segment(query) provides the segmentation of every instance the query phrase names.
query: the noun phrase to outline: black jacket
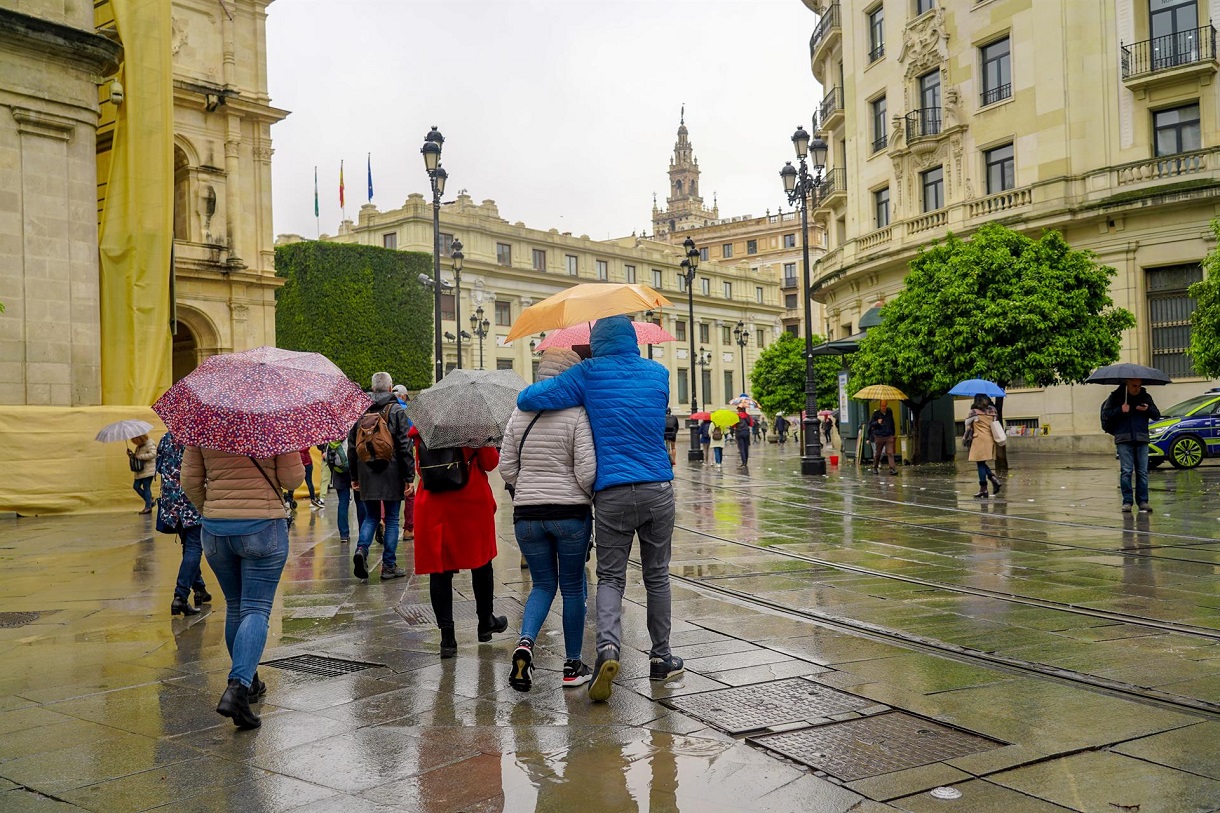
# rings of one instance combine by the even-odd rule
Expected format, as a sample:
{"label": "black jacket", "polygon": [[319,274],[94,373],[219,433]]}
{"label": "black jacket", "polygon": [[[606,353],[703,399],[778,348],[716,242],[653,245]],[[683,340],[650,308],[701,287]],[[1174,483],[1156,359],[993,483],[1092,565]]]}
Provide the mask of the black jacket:
{"label": "black jacket", "polygon": [[[1141,388],[1137,395],[1127,395],[1125,384],[1115,389],[1103,404],[1101,412],[1103,428],[1115,437],[1115,443],[1149,443],[1148,425],[1162,418],[1159,410],[1145,388]],[[1130,405],[1130,411],[1125,413],[1121,410],[1124,404]],[[1148,408],[1142,411],[1136,408],[1142,404]]]}
{"label": "black jacket", "polygon": [[353,425],[348,435],[347,452],[352,480],[359,485],[359,500],[403,500],[406,484],[414,481],[414,466],[411,443],[408,437],[409,423],[406,412],[392,393],[373,393],[373,403],[365,412],[376,412],[389,407],[386,413],[386,421],[394,441],[396,454],[384,469],[376,471],[358,459],[355,443],[357,426]]}
{"label": "black jacket", "polygon": [[679,419],[675,416],[671,414],[666,416],[664,432],[664,439],[668,441],[676,440],[680,426]]}
{"label": "black jacket", "polygon": [[874,411],[870,419],[869,426],[869,433],[871,437],[890,437],[895,435],[895,422],[893,412],[888,407],[883,411],[879,409]]}

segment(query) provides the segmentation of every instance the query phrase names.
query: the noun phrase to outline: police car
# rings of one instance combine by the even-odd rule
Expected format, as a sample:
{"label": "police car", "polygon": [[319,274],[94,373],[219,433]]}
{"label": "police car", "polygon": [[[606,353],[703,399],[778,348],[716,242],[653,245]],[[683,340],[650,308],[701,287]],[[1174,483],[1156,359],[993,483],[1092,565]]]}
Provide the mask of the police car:
{"label": "police car", "polygon": [[1213,388],[1202,395],[1191,398],[1162,411],[1162,419],[1150,424],[1149,466],[1153,467],[1167,461],[1180,470],[1198,467],[1205,458],[1220,455],[1220,388]]}

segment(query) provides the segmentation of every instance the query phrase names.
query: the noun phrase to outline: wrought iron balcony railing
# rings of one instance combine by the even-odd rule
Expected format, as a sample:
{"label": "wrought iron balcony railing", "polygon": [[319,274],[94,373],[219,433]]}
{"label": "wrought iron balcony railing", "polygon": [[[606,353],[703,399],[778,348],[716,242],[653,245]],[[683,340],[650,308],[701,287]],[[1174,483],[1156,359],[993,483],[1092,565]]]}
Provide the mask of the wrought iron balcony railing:
{"label": "wrought iron balcony railing", "polygon": [[1012,93],[1012,87],[1010,83],[987,89],[981,94],[981,106],[987,106],[1011,97]]}
{"label": "wrought iron balcony railing", "polygon": [[910,143],[924,139],[938,136],[941,132],[942,114],[940,108],[922,108],[910,112],[905,117],[905,129],[907,142]]}
{"label": "wrought iron balcony railing", "polygon": [[836,2],[831,4],[827,10],[820,19],[811,37],[810,44],[810,52],[811,56],[816,53],[822,42],[826,40],[832,30],[840,27],[840,5]]}
{"label": "wrought iron balcony railing", "polygon": [[818,108],[816,128],[824,127],[826,122],[832,118],[834,114],[843,110],[843,94],[839,88],[829,88],[826,93]]}
{"label": "wrought iron balcony railing", "polygon": [[844,169],[840,167],[826,170],[824,177],[818,186],[815,195],[815,205],[821,206],[827,198],[836,193],[845,193],[847,189],[846,182],[846,174]]}
{"label": "wrought iron balcony railing", "polygon": [[1211,24],[1202,27],[1121,46],[1123,80],[1200,63],[1216,60],[1216,30]]}

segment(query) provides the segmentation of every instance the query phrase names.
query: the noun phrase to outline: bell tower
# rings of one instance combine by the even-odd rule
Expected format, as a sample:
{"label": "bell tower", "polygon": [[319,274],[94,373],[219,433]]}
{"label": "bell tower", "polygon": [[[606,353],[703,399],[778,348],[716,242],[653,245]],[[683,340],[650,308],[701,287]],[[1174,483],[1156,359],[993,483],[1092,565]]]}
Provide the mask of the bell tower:
{"label": "bell tower", "polygon": [[700,169],[689,138],[689,132],[685,124],[683,105],[673,154],[669,164],[669,191],[666,199],[667,205],[665,212],[661,212],[654,203],[653,214],[653,228],[655,236],[679,230],[684,227],[702,226],[718,219],[718,207],[706,208],[699,192]]}

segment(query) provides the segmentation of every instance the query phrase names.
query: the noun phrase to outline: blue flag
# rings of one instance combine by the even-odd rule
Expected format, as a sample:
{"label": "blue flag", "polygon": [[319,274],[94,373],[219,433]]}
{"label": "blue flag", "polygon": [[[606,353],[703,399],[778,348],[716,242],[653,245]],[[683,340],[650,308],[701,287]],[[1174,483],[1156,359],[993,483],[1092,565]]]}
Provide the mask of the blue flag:
{"label": "blue flag", "polygon": [[371,204],[373,197],[373,183],[371,169],[371,153],[369,153],[368,158],[368,200]]}

